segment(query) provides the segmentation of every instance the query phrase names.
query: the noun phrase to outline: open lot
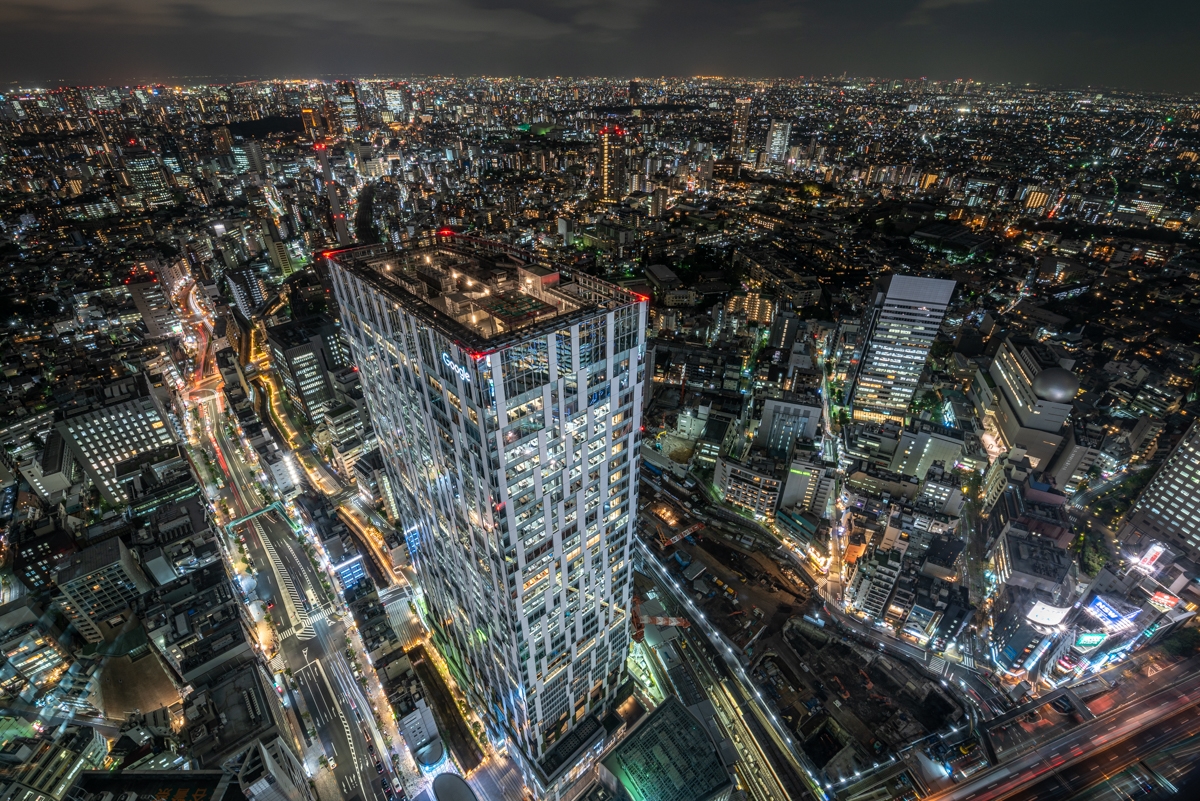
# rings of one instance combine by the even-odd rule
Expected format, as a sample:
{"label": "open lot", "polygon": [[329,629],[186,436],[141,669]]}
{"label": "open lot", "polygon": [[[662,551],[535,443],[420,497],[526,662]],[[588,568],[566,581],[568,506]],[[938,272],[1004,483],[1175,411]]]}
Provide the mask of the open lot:
{"label": "open lot", "polygon": [[820,602],[813,603],[808,587],[790,567],[778,563],[767,553],[751,551],[718,537],[708,528],[696,544],[681,543],[668,551],[670,569],[683,580],[684,569],[672,555],[677,549],[693,577],[701,565],[704,571],[688,585],[704,616],[747,652],[752,678],[779,711],[786,725],[803,741],[806,754],[829,775],[847,775],[960,716],[963,710],[934,682],[901,661],[804,620],[803,615],[815,616]]}

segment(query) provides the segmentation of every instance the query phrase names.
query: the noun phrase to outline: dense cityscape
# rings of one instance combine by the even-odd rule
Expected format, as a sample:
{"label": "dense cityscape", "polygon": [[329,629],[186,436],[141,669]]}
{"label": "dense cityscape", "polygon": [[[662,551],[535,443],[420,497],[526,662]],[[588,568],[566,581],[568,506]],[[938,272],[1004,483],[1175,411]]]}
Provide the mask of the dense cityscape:
{"label": "dense cityscape", "polygon": [[412,77],[4,89],[0,101],[0,801],[542,801],[1157,799],[1197,792],[1200,717],[1200,104],[1193,96],[845,75],[818,79]]}

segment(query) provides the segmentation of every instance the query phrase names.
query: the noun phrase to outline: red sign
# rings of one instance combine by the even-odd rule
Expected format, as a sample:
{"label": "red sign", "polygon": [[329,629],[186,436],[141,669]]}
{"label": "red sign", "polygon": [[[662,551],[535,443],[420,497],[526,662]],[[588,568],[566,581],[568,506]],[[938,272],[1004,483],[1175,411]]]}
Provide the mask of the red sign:
{"label": "red sign", "polygon": [[1156,591],[1151,597],[1150,601],[1152,605],[1164,611],[1172,610],[1179,602],[1179,598],[1163,591]]}

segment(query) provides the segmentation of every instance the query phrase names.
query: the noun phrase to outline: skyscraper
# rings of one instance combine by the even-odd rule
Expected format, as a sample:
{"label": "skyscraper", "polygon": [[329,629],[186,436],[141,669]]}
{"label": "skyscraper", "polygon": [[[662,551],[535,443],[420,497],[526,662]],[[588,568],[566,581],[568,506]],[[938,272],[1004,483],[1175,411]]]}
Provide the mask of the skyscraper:
{"label": "skyscraper", "polygon": [[628,94],[629,106],[634,107],[641,105],[642,99],[642,91],[641,84],[635,80],[630,80],[628,87]]}
{"label": "skyscraper", "polygon": [[791,125],[788,120],[772,120],[768,133],[766,145],[768,156],[771,162],[778,163],[787,160]]}
{"label": "skyscraper", "polygon": [[614,203],[619,201],[624,194],[625,184],[625,156],[623,143],[626,132],[617,126],[606,126],[599,131],[600,143],[599,186],[600,201],[606,203]]}
{"label": "skyscraper", "polygon": [[404,95],[404,90],[399,88],[388,88],[383,91],[386,108],[392,114],[394,119],[402,119],[407,112]]}
{"label": "skyscraper", "polygon": [[152,210],[175,205],[175,201],[165,172],[155,154],[139,148],[126,150],[124,154],[125,167],[132,184],[137,190],[140,197],[147,208]]}
{"label": "skyscraper", "polygon": [[661,216],[666,212],[668,199],[668,192],[667,187],[655,187],[652,193],[651,202],[651,216],[656,218]]}
{"label": "skyscraper", "polygon": [[929,350],[947,310],[955,285],[954,281],[893,274],[884,279],[876,289],[874,301],[868,309],[864,326],[867,331],[864,352],[859,360],[852,380],[847,384],[855,419],[882,421],[888,419],[903,421],[912,399]]}
{"label": "skyscraper", "polygon": [[575,751],[579,744],[568,732],[591,738],[623,679],[629,637],[630,549],[636,511],[647,305],[643,297],[569,269],[530,264],[509,246],[441,237],[439,245],[410,252],[365,247],[330,256],[331,278],[389,476],[417,574],[419,604],[437,645],[495,740],[504,740],[538,798],[558,798],[572,764],[554,745]]}
{"label": "skyscraper", "polygon": [[336,101],[343,131],[348,134],[360,129],[361,125],[359,110],[357,89],[354,83],[349,81],[338,81],[337,86]]}
{"label": "skyscraper", "polygon": [[1121,530],[1121,540],[1138,542],[1142,541],[1159,540],[1169,547],[1182,552],[1191,560],[1200,560],[1200,460],[1200,422],[1194,422],[1131,509]]}
{"label": "skyscraper", "polygon": [[301,116],[305,135],[315,142],[320,137],[320,124],[316,110],[312,108],[301,108]]}
{"label": "skyscraper", "polygon": [[739,98],[735,100],[734,115],[730,146],[728,155],[738,157],[745,155],[747,148],[749,128],[749,122],[752,98]]}
{"label": "skyscraper", "polygon": [[111,504],[117,505],[127,503],[126,492],[118,480],[117,467],[126,460],[170,446],[175,442],[174,431],[145,373],[119,380],[105,387],[102,395],[94,403],[74,409],[61,411],[56,429],[103,498]]}
{"label": "skyscraper", "polygon": [[1022,448],[1035,468],[1045,469],[1068,432],[1065,428],[1073,408],[1073,400],[1080,386],[1079,380],[1068,368],[1074,364],[1073,360],[1063,361],[1048,347],[1035,340],[1011,335],[1003,341],[989,368],[989,374],[996,387],[994,417],[996,431],[1005,449]]}
{"label": "skyscraper", "polygon": [[312,424],[318,423],[333,401],[333,389],[329,375],[338,369],[346,367],[348,358],[338,328],[325,317],[295,321],[267,328],[267,344],[273,368],[280,377],[290,402],[301,410]]}
{"label": "skyscraper", "polygon": [[72,622],[81,635],[90,643],[100,642],[105,636],[100,624],[111,624],[113,619],[152,586],[121,539],[114,537],[71,556],[60,564],[55,576],[55,582],[64,597],[62,604]]}

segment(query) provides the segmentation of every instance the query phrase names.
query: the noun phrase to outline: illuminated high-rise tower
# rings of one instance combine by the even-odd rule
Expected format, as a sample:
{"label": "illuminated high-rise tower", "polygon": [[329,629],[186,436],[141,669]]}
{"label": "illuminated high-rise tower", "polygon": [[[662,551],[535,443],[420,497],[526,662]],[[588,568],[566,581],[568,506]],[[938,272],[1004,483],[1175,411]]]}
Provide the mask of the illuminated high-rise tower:
{"label": "illuminated high-rise tower", "polygon": [[1170,548],[1182,553],[1192,560],[1200,559],[1200,422],[1195,422],[1188,430],[1130,510],[1121,533],[1122,540],[1131,541],[1160,541]]}
{"label": "illuminated high-rise tower", "polygon": [[352,133],[360,129],[362,125],[360,115],[357,88],[353,82],[347,81],[338,81],[337,86],[336,100],[343,131],[347,133]]}
{"label": "illuminated high-rise tower", "polygon": [[787,157],[791,130],[791,123],[786,120],[772,120],[768,133],[766,144],[766,148],[770,162],[777,163],[785,161]]}
{"label": "illuminated high-rise tower", "polygon": [[383,91],[386,108],[392,115],[394,119],[399,120],[403,119],[407,111],[404,94],[404,90],[400,88],[387,88]]}
{"label": "illuminated high-rise tower", "polygon": [[735,100],[733,128],[728,156],[741,157],[747,152],[750,113],[752,98],[739,98]]}
{"label": "illuminated high-rise tower", "polygon": [[437,246],[402,253],[379,247],[348,250],[329,257],[331,278],[391,485],[418,579],[418,606],[440,651],[495,741],[505,741],[537,798],[559,799],[578,758],[603,739],[602,719],[625,677],[632,586],[630,556],[636,514],[647,307],[645,298],[582,273],[525,262],[511,247],[444,235]]}
{"label": "illuminated high-rise tower", "polygon": [[865,324],[868,335],[852,381],[848,382],[855,419],[880,421],[888,419],[903,421],[908,411],[929,351],[949,305],[955,286],[955,281],[893,274],[885,279],[876,290],[874,301],[868,309]]}
{"label": "illuminated high-rise tower", "polygon": [[605,203],[617,203],[625,193],[625,164],[624,139],[626,132],[618,126],[606,126],[599,131],[600,147],[599,178],[599,199]]}
{"label": "illuminated high-rise tower", "polygon": [[139,148],[125,150],[124,157],[124,164],[131,181],[146,207],[151,210],[175,205],[175,200],[166,174],[156,154]]}

